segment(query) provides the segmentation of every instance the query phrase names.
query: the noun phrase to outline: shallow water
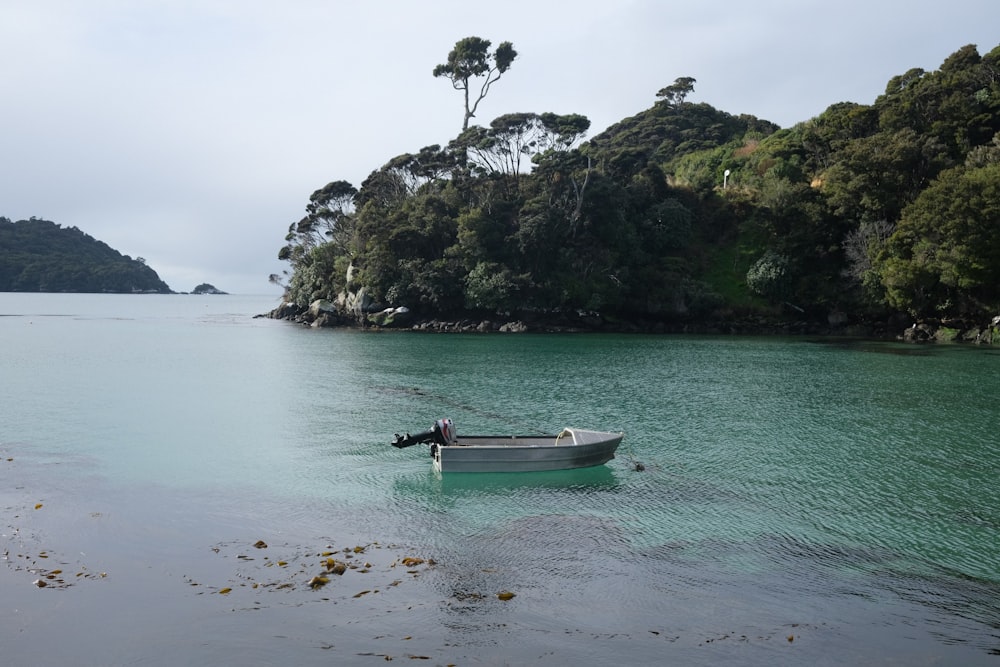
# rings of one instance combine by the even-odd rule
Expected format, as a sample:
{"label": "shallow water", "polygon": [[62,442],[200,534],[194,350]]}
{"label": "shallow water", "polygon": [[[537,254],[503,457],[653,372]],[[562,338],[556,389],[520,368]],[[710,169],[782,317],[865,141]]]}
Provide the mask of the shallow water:
{"label": "shallow water", "polygon": [[[981,348],[802,339],[599,335],[441,335],[315,330],[249,316],[274,307],[272,297],[0,294],[0,554],[0,593],[7,621],[0,629],[5,664],[360,664],[423,657],[432,664],[994,664],[1000,651],[1000,445],[996,436],[999,353]],[[393,432],[422,430],[442,415],[452,417],[461,433],[550,433],[568,425],[627,432],[617,459],[598,468],[557,473],[436,476],[424,447],[389,447]],[[351,567],[322,586],[308,586],[332,558]]]}

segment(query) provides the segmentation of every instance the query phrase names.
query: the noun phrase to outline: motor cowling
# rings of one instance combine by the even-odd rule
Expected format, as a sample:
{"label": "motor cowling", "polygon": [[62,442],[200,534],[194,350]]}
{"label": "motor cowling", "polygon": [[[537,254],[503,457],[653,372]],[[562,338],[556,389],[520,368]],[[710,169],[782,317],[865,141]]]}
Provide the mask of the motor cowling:
{"label": "motor cowling", "polygon": [[457,438],[452,420],[449,418],[445,418],[435,421],[435,430],[436,435],[435,439],[439,444],[447,446],[457,444]]}

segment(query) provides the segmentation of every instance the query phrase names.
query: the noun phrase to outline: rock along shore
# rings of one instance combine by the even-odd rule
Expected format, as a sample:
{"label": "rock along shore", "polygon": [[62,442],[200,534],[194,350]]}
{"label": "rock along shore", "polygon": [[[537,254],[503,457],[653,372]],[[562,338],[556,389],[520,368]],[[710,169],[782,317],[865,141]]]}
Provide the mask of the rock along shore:
{"label": "rock along shore", "polygon": [[923,342],[960,342],[978,344],[1000,344],[1000,315],[986,323],[942,320],[914,322],[897,317],[884,322],[852,322],[844,313],[832,312],[825,322],[802,319],[782,319],[749,314],[720,316],[715,319],[700,321],[665,321],[609,318],[596,313],[561,313],[523,312],[513,316],[479,317],[466,312],[452,317],[416,317],[407,308],[389,308],[375,312],[345,312],[330,301],[314,301],[308,308],[286,302],[260,317],[285,320],[306,326],[352,328],[377,331],[390,330],[443,333],[564,333],[587,332],[668,334],[830,336]]}

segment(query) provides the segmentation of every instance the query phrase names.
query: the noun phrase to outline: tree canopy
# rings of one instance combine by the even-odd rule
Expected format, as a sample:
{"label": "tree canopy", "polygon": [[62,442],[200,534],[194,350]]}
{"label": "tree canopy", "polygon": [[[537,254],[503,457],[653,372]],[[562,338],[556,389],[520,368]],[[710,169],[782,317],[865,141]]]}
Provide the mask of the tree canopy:
{"label": "tree canopy", "polygon": [[722,318],[740,313],[825,319],[831,311],[848,311],[858,320],[882,319],[895,312],[930,318],[984,318],[1000,310],[1000,46],[982,57],[973,45],[960,48],[934,72],[912,69],[891,79],[874,103],[837,102],[816,117],[785,128],[747,114],[735,115],[690,99],[696,80],[684,76],[656,92],[652,105],[585,141],[590,122],[584,115],[529,111],[503,113],[484,125],[469,125],[479,102],[517,55],[508,42],[491,54],[489,41],[466,37],[434,71],[467,94],[474,78],[484,79],[475,97],[467,98],[464,129],[447,143],[390,158],[358,187],[336,180],[311,195],[304,219],[290,226],[280,256],[292,263],[287,298],[301,305],[357,292],[379,307],[404,305],[419,313],[600,312],[604,317],[673,322]]}

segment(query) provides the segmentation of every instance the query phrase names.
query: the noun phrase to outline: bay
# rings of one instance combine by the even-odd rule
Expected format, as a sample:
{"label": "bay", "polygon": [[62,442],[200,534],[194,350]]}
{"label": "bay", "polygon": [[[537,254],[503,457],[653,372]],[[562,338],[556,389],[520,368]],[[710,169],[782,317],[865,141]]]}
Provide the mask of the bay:
{"label": "bay", "polygon": [[[367,664],[388,659],[425,659],[432,664],[994,664],[1000,651],[1000,453],[996,428],[1000,353],[989,348],[790,338],[587,335],[480,335],[318,330],[252,317],[277,305],[272,296],[0,294],[0,592],[7,621],[0,629],[5,664]],[[617,459],[604,466],[578,471],[512,475],[434,475],[426,449],[389,447],[393,432],[422,430],[444,415],[453,418],[460,433],[531,433],[571,426],[626,431]],[[330,559],[348,566],[341,576],[327,570]]]}

